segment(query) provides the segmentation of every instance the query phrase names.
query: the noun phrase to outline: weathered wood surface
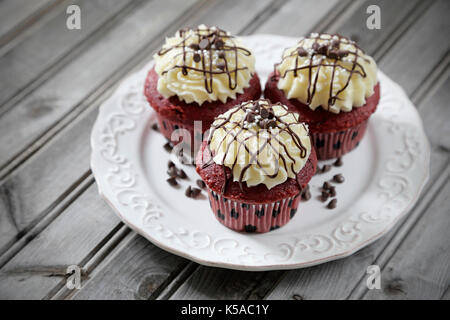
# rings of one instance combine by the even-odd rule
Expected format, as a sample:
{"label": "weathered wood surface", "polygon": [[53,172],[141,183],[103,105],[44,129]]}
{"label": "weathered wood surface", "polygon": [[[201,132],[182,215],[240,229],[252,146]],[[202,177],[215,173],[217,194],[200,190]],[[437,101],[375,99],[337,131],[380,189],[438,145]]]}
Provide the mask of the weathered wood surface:
{"label": "weathered wood surface", "polygon": [[[224,299],[245,299],[338,298],[449,298],[449,237],[444,233],[449,225],[448,177],[450,173],[448,127],[449,44],[446,39],[450,26],[446,17],[450,11],[448,1],[299,1],[295,0],[257,1],[129,1],[77,1],[82,8],[90,5],[89,24],[82,33],[69,35],[65,27],[65,1],[44,1],[31,5],[20,0],[0,2],[0,8],[24,8],[23,12],[14,12],[16,20],[0,21],[0,64],[2,72],[0,100],[0,298],[67,299],[71,298],[126,299]],[[99,197],[89,169],[89,134],[99,106],[109,95],[123,76],[145,63],[166,35],[185,25],[195,25],[200,23],[216,24],[237,34],[272,33],[299,36],[312,30],[338,32],[356,38],[365,49],[376,57],[381,68],[402,85],[418,106],[432,144],[432,177],[419,202],[409,215],[387,236],[349,258],[302,270],[250,273],[204,267],[161,250],[125,227]],[[72,263],[82,266],[86,274],[81,291],[70,291],[64,287],[65,268]],[[375,263],[382,267],[383,291],[367,291],[364,278],[366,265]],[[365,8],[373,2],[381,6],[383,28],[377,32],[365,28]],[[24,68],[33,61],[34,53],[39,64]],[[53,28],[61,22],[64,28]]]}

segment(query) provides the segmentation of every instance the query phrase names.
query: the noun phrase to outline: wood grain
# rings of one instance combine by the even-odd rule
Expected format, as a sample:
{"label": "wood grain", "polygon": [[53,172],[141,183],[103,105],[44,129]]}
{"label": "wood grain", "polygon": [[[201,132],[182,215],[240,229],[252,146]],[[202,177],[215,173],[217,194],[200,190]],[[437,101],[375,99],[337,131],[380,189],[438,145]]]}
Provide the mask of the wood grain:
{"label": "wood grain", "polygon": [[[47,206],[51,205],[52,201],[59,202],[61,196],[68,196],[64,193],[70,192],[74,180],[83,175],[85,171],[89,169],[89,140],[90,130],[97,113],[98,102],[78,118],[79,121],[73,123],[60,135],[53,142],[42,149],[24,166],[19,171],[8,179],[10,186],[14,184],[14,181],[24,188],[24,192],[28,188],[35,190],[37,194],[35,198],[24,198],[17,202],[23,201],[27,203],[27,208],[30,210],[25,212],[38,220],[37,216],[42,215],[42,211],[48,211]],[[214,4],[213,6],[200,13],[191,19],[190,23],[197,24],[206,19],[213,19],[224,24],[229,24],[230,28],[236,33],[240,30],[235,28],[244,28],[248,21],[241,20],[240,24],[236,23],[232,25],[223,14],[227,12],[223,10],[218,11]],[[240,8],[236,6],[232,6],[227,10],[230,15],[238,13]],[[17,176],[27,179],[31,176],[30,184],[22,183]],[[256,8],[264,9],[262,1],[258,1]],[[86,227],[86,231],[96,232],[96,229],[90,229]],[[74,147],[67,151],[67,144],[69,144]],[[50,183],[53,179],[58,181],[56,184]],[[71,163],[70,168],[66,166],[68,161]],[[156,252],[165,253],[156,248]],[[105,214],[112,214],[108,209]],[[7,243],[6,248],[14,238],[13,238]],[[110,92],[107,92],[105,97],[109,96]],[[44,193],[39,193],[39,189],[41,192],[44,188]],[[24,236],[23,231],[19,236]],[[223,6],[221,2],[217,4]],[[254,15],[258,14],[257,10]],[[88,201],[84,199],[82,201]]]}
{"label": "wood grain", "polygon": [[[46,81],[36,90],[22,100],[0,119],[0,166],[4,165],[59,121],[69,112],[75,108],[106,81],[108,80],[117,68],[128,61],[134,54],[140,50],[168,27],[173,19],[177,19],[183,11],[195,4],[194,0],[179,2],[175,0],[146,2],[143,6],[137,8],[125,19],[119,22],[105,33],[101,39],[80,54],[57,73]],[[148,15],[155,12],[160,12],[152,19],[148,19]],[[120,45],[117,45],[117,39],[121,39]]]}
{"label": "wood grain", "polygon": [[60,282],[64,280],[66,267],[73,264],[81,266],[85,263],[84,259],[94,251],[99,249],[98,246],[121,221],[112,213],[105,202],[99,196],[94,184],[79,198],[79,201],[72,204],[46,228],[44,232],[38,235],[21,251],[0,270],[0,298],[15,299],[41,299]]}
{"label": "wood grain", "polygon": [[[37,55],[43,65],[33,66],[29,73],[20,66],[17,71],[19,90],[31,81],[36,86],[23,93],[0,121],[0,176],[7,176],[0,183],[0,298],[54,298],[151,299],[155,298],[190,299],[269,299],[360,298],[370,299],[393,298],[449,298],[448,211],[449,172],[448,107],[449,42],[445,40],[450,27],[446,15],[449,11],[448,1],[388,1],[343,2],[329,1],[209,1],[197,6],[192,2],[158,1],[128,6],[128,10],[117,15],[119,3],[96,0],[111,10],[104,14],[116,17],[112,26],[96,20],[89,33],[75,39],[82,44],[79,54],[70,53],[70,44],[55,30],[55,42],[47,41],[56,51],[53,56]],[[112,91],[121,77],[144,63],[166,34],[167,28],[174,31],[178,24],[195,25],[202,22],[237,32],[277,33],[296,36],[314,28],[318,30],[337,31],[357,38],[362,47],[379,58],[379,66],[405,87],[419,105],[433,149],[432,158],[432,178],[420,201],[405,220],[385,237],[349,258],[302,270],[250,273],[204,267],[161,250],[123,226],[98,195],[89,170],[89,135],[99,105]],[[79,264],[87,271],[82,290],[75,292],[65,289],[65,269],[68,264]],[[43,47],[29,39],[29,34],[22,34],[18,41],[11,44],[11,61],[30,59],[30,49]],[[383,291],[367,291],[365,284],[365,266],[378,262],[383,268]],[[381,5],[383,29],[371,32],[365,28],[364,9],[371,2]],[[193,7],[193,16],[178,19],[179,13]],[[40,25],[44,28],[58,20],[55,15]],[[103,15],[94,6],[90,20]],[[151,21],[147,17],[157,11],[159,16]],[[30,34],[45,38],[36,28]],[[34,14],[32,10],[22,15],[22,20]],[[117,39],[124,43],[123,48],[116,48]],[[49,61],[59,61],[60,65],[50,67]],[[9,70],[16,66],[4,62],[4,67]],[[4,0],[0,5],[11,4],[10,0]],[[26,5],[21,0],[15,6]],[[0,66],[5,57],[0,55]],[[104,51],[112,54],[105,58]]]}
{"label": "wood grain", "polygon": [[381,277],[382,290],[368,290],[363,299],[440,299],[445,293],[450,284],[450,236],[448,232],[450,228],[450,202],[448,198],[450,191],[450,180],[448,180],[450,170],[447,170],[447,183],[439,189],[432,202],[423,215],[416,223],[412,231],[408,234],[387,264],[382,270]]}
{"label": "wood grain", "polygon": [[30,24],[54,1],[46,0],[37,0],[33,1],[25,0],[5,0],[0,3],[0,46],[4,45],[9,40],[12,38],[13,34],[19,32],[19,30]]}
{"label": "wood grain", "polygon": [[[182,285],[179,290],[174,293],[173,298],[178,299],[188,298],[193,299],[204,299],[208,294],[212,295],[218,290],[217,286],[229,279],[232,284],[235,280],[235,270],[222,274],[213,268],[204,267],[200,267],[193,276]],[[313,292],[318,294],[319,298],[321,292],[325,291],[324,293],[332,292],[327,284],[332,283],[343,276],[338,272],[330,274],[319,271],[325,269],[320,266],[311,269],[318,271],[314,272],[325,280],[319,283],[316,278],[312,276],[310,270],[295,272],[293,276],[287,280],[282,280],[276,288],[283,292],[284,285],[289,285],[292,283],[307,283],[315,286]],[[361,39],[363,36],[363,32],[370,33],[365,26],[365,21],[360,20],[361,12],[364,13],[369,1],[363,3],[361,7],[357,9],[353,8],[353,13],[348,19],[344,21],[342,26],[336,25],[331,25],[326,28],[331,32],[340,32],[341,29],[345,31],[345,34],[354,36],[358,34]],[[397,14],[391,14],[383,15],[384,20],[387,25],[398,26],[402,20],[406,17],[407,11],[403,14],[398,14],[398,2],[383,2],[378,3],[382,6],[383,13],[392,10],[396,10]],[[256,283],[264,283],[268,288],[262,292],[270,292],[270,286],[276,284],[283,272],[268,272],[267,277],[273,280],[271,285],[268,281],[260,281]],[[378,34],[379,38],[377,42],[382,43],[383,39],[387,39],[393,31],[389,29]],[[274,16],[274,21],[289,21],[287,12],[282,10],[283,20]],[[290,295],[280,296],[275,295],[275,299],[280,298],[284,299],[292,297],[297,292],[292,292]],[[253,277],[252,273],[239,272],[242,278],[249,277]],[[224,296],[233,299],[240,295],[235,292]],[[350,263],[355,266],[359,266],[359,260],[356,258]],[[295,19],[296,13],[291,9],[291,20]],[[241,299],[246,298],[246,294],[241,294]],[[257,284],[252,284],[256,287],[255,292],[259,289]],[[299,274],[302,274],[301,279],[297,279]],[[372,46],[368,51],[377,48]],[[350,262],[346,259],[346,264]],[[343,285],[338,288],[343,289]],[[298,30],[296,27],[292,30]],[[218,280],[214,280],[217,276]]]}
{"label": "wood grain", "polygon": [[[438,118],[445,118],[447,114],[446,102],[441,106],[431,107],[431,103],[427,102],[419,106],[420,113],[422,114],[427,132],[431,133],[431,142],[434,147],[431,159],[431,179],[418,203],[406,219],[401,221],[398,226],[383,238],[349,258],[308,269],[288,272],[267,298],[272,299],[282,299],[291,298],[295,293],[307,299],[343,299],[350,296],[356,298],[365,293],[365,268],[369,265],[377,263],[381,255],[392,255],[395,247],[388,247],[389,243],[399,241],[405,236],[414,225],[416,220],[421,217],[434,195],[434,190],[427,192],[445,168],[449,159],[449,153],[438,147],[440,137],[446,130],[446,126],[436,127],[434,121]],[[426,63],[410,64],[406,69],[403,62],[396,65],[384,61],[407,55],[410,51],[416,53],[423,47],[432,46],[437,36],[442,36],[444,31],[440,29],[441,23],[435,22],[444,19],[445,14],[441,6],[446,5],[441,2],[433,5],[422,17],[405,35],[405,39],[409,40],[407,44],[402,38],[382,59],[380,65],[391,76],[400,78],[399,82],[409,93],[413,93],[414,83],[420,83],[422,79],[416,78],[412,81],[403,77],[403,73],[408,73],[411,79],[416,72],[416,67],[422,75],[429,74],[437,65],[445,53],[444,49],[433,52],[428,52],[428,57],[423,57],[420,61],[426,60]],[[445,88],[439,94],[433,97],[433,101],[445,101]],[[441,179],[438,183],[436,189],[440,188]],[[434,24],[434,29],[428,28]],[[413,251],[409,254],[414,257]],[[428,70],[422,69],[428,66]],[[415,38],[412,34],[416,34]]]}
{"label": "wood grain", "polygon": [[[81,10],[82,24],[80,30],[69,30],[66,26],[67,15],[64,7],[60,7],[59,13],[44,25],[28,36],[0,57],[0,67],[3,76],[0,80],[0,115],[15,107],[18,101],[31,92],[37,85],[30,82],[41,82],[50,76],[52,71],[69,63],[78,54],[94,43],[106,30],[118,22],[117,13],[121,18],[130,10],[126,8],[132,0],[121,1],[117,0],[112,1],[108,0],[81,0],[72,3],[79,6]],[[6,104],[4,103],[20,92],[20,94]],[[140,2],[133,2],[134,7]]]}

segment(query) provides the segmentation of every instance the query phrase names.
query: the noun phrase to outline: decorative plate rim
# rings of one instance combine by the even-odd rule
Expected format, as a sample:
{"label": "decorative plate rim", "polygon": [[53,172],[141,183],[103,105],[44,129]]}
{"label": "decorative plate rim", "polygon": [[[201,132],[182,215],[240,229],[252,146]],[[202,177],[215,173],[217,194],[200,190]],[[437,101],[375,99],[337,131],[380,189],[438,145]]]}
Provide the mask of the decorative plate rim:
{"label": "decorative plate rim", "polygon": [[[389,185],[378,194],[386,196],[392,205],[377,216],[370,212],[359,212],[357,217],[349,214],[343,222],[331,230],[331,235],[307,235],[303,237],[290,239],[293,243],[278,243],[278,252],[267,252],[262,256],[265,262],[241,260],[241,256],[254,259],[255,254],[248,251],[248,247],[240,248],[237,253],[243,253],[229,258],[218,258],[216,254],[233,251],[241,245],[228,243],[229,247],[214,248],[223,239],[214,239],[209,235],[208,245],[202,248],[184,247],[179,237],[189,237],[193,244],[198,245],[200,235],[180,228],[174,231],[164,226],[160,220],[164,218],[162,204],[156,203],[148,194],[149,190],[139,190],[138,182],[139,168],[123,154],[119,153],[119,138],[138,128],[142,131],[147,126],[148,118],[153,114],[142,94],[143,81],[152,61],[143,68],[126,78],[110,97],[101,104],[91,135],[91,168],[97,183],[99,194],[128,226],[162,249],[204,265],[248,271],[257,271],[291,269],[307,267],[349,256],[378,239],[389,231],[415,204],[429,177],[430,155],[430,146],[424,131],[422,121],[416,109],[400,87],[380,71],[379,75],[380,83],[388,88],[382,99],[388,100],[383,105],[382,111],[378,110],[374,115],[382,115],[390,118],[377,120],[386,125],[386,130],[403,133],[404,150],[398,149],[391,150],[404,162],[392,165],[392,172],[398,176],[397,180],[382,182]],[[255,57],[275,55],[276,50],[294,42],[296,38],[268,35],[254,35],[245,37],[246,43],[253,45],[253,50],[262,52]],[[402,194],[408,183],[407,178],[414,173],[407,170],[413,168],[424,173],[420,177],[415,176],[409,194]],[[293,259],[295,252],[301,249],[311,251],[315,257],[303,260]],[[333,246],[342,242],[341,250],[322,251],[327,241],[332,241]],[[354,236],[355,231],[363,238],[355,243],[350,242],[344,237]],[[389,182],[402,190],[398,194],[390,195]],[[211,254],[200,253],[205,249],[216,251],[213,259]],[[267,261],[267,254],[279,258],[271,263]],[[407,122],[399,123],[398,112],[400,107],[404,113],[400,119]],[[125,212],[130,208],[135,211],[132,216]],[[387,168],[390,162],[397,158],[387,157]],[[138,147],[128,146],[126,148],[137,151]],[[370,236],[362,236],[371,229]],[[290,257],[283,260],[285,252]],[[373,224],[381,224],[373,230]],[[236,239],[225,239],[236,243]],[[149,113],[144,118],[142,113]],[[142,132],[136,133],[139,137]]]}

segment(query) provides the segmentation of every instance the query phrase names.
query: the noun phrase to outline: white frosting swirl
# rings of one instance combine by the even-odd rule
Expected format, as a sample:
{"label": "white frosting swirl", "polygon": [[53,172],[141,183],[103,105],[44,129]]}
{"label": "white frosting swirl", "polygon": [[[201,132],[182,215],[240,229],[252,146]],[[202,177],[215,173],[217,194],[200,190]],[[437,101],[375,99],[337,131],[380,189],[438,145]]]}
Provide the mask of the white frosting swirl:
{"label": "white frosting swirl", "polygon": [[[301,39],[297,45],[284,51],[282,62],[275,68],[280,72],[281,76],[278,82],[278,88],[283,91],[288,99],[294,98],[307,105],[313,110],[320,106],[333,113],[348,112],[354,107],[362,106],[366,103],[366,99],[374,93],[374,87],[377,82],[377,69],[375,61],[367,55],[352,41],[346,38],[325,34],[311,34],[310,37]],[[331,48],[333,39],[337,42],[340,38],[339,50],[350,51],[348,55],[337,60],[322,54],[313,54],[313,45],[316,41],[319,45],[326,45]],[[335,101],[329,103],[331,83],[332,85],[332,96],[338,96]],[[298,54],[298,48],[304,48],[306,52],[303,57]],[[310,75],[308,66],[312,63],[313,67]],[[312,99],[308,104],[308,89]],[[353,74],[351,70],[355,61],[356,65]],[[332,67],[336,61],[337,67]],[[293,70],[297,68],[296,75]],[[322,64],[320,68],[316,66]]]}
{"label": "white frosting swirl", "polygon": [[[257,100],[261,108],[272,108],[277,127],[267,129],[263,129],[255,122],[248,123],[248,113],[253,111],[249,108],[256,102],[250,101],[233,108],[216,118],[212,126],[209,148],[214,154],[213,161],[219,165],[224,165],[232,169],[233,181],[239,181],[243,174],[241,181],[246,183],[248,187],[255,186],[262,183],[269,189],[284,182],[289,178],[296,178],[296,174],[303,168],[307,161],[311,152],[311,142],[307,125],[300,122],[297,114],[289,111],[285,105],[272,105],[266,100]],[[256,115],[256,122],[262,118]]]}
{"label": "white frosting swirl", "polygon": [[[236,95],[244,92],[244,89],[250,87],[249,83],[255,71],[255,58],[241,43],[240,39],[232,37],[229,33],[214,27],[209,28],[201,24],[197,29],[183,30],[176,33],[174,37],[167,38],[160,52],[154,55],[155,63],[155,70],[159,76],[157,89],[166,98],[176,95],[179,99],[189,103],[195,102],[200,105],[206,101],[210,102],[219,100],[225,104],[227,98],[236,99]],[[223,42],[222,50],[217,48],[213,45],[210,49],[201,49],[195,46],[199,44],[202,36],[206,36],[211,42],[217,35]],[[210,87],[211,76],[208,71],[213,71],[212,80],[212,86]],[[200,59],[194,59],[195,54],[200,55]],[[183,73],[182,65],[186,66],[185,72]],[[226,69],[220,69],[220,63]],[[206,74],[199,70],[207,70]],[[205,85],[205,76],[208,80]]]}

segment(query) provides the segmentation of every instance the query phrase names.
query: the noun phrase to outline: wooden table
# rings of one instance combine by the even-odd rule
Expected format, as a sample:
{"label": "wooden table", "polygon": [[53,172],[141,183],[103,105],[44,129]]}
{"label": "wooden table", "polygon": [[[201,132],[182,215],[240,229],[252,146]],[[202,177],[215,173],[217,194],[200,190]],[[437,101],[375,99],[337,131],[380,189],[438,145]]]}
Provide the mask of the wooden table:
{"label": "wooden table", "polygon": [[[450,299],[450,106],[450,40],[450,0],[409,1],[265,0],[155,0],[151,1],[135,0],[2,0],[0,7],[0,298],[63,299],[391,299]],[[100,105],[111,93],[125,76],[148,61],[167,35],[186,25],[195,26],[201,23],[220,26],[236,34],[271,33],[298,37],[313,31],[337,32],[352,37],[376,59],[380,68],[404,87],[423,118],[432,149],[431,178],[415,207],[386,236],[348,258],[301,270],[262,272],[244,272],[205,267],[161,250],[125,226],[99,196],[89,165],[90,148],[89,135]],[[382,274],[382,290],[368,290],[366,284],[366,266],[379,264]],[[78,265],[84,270],[80,290],[66,288],[67,265]],[[376,3],[381,9],[381,30],[370,30],[366,27],[367,7]],[[81,30],[68,30],[66,9],[71,3],[81,7]]]}

